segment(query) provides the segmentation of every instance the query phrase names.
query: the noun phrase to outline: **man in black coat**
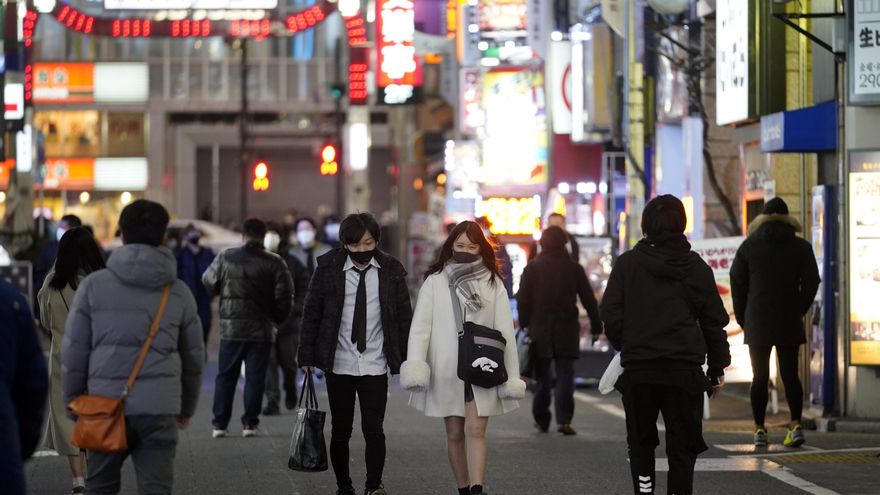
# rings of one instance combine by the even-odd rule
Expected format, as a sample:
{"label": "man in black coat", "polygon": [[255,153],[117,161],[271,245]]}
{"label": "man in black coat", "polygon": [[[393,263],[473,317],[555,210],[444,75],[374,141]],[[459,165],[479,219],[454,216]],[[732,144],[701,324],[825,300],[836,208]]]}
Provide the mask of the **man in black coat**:
{"label": "man in black coat", "polygon": [[382,483],[386,449],[383,425],[388,393],[388,373],[397,374],[406,355],[412,313],[405,270],[399,261],[377,249],[381,228],[370,213],[350,214],[340,225],[339,237],[344,247],[335,249],[317,259],[317,268],[311,280],[305,304],[298,357],[300,365],[310,374],[317,367],[325,372],[332,423],[330,455],[337,482],[339,495],[355,494],[349,468],[349,443],[353,426],[355,397],[360,406],[363,433],[366,443],[366,495],[386,495]]}
{"label": "man in black coat", "polygon": [[749,236],[739,248],[730,272],[732,295],[735,314],[745,333],[745,342],[749,347],[753,373],[753,380],[750,393],[755,425],[755,446],[766,446],[768,439],[764,421],[768,398],[769,364],[772,347],[776,347],[780,371],[792,419],[783,445],[797,447],[804,443],[805,438],[800,424],[803,406],[803,391],[798,372],[799,349],[806,341],[803,318],[813,303],[820,281],[817,262],[810,244],[795,235],[801,228],[799,222],[789,214],[788,207],[781,198],[773,198],[765,204],[762,213],[749,225]]}
{"label": "man in black coat", "polygon": [[548,430],[551,419],[549,410],[551,391],[554,387],[550,366],[554,361],[556,371],[555,406],[558,431],[566,435],[577,434],[571,426],[574,410],[574,361],[580,357],[580,327],[577,303],[578,296],[588,314],[591,324],[591,333],[595,337],[602,333],[602,325],[595,296],[583,268],[572,259],[566,249],[568,234],[558,226],[551,226],[543,232],[541,239],[542,252],[536,259],[528,264],[523,273],[517,297],[520,325],[527,329],[532,341],[531,353],[534,360],[535,377],[538,383],[533,402],[533,415],[538,429],[544,433]]}
{"label": "man in black coat", "polygon": [[[547,219],[547,227],[555,226],[561,228],[566,235],[566,240],[565,249],[574,262],[580,264],[580,249],[579,244],[575,237],[566,230],[566,217],[560,213],[554,212],[549,215]],[[533,242],[529,251],[528,260],[530,261],[538,256],[539,246],[538,242]]]}
{"label": "man in black coat", "polygon": [[203,276],[203,283],[210,292],[220,296],[220,344],[213,410],[213,438],[226,437],[236,388],[243,361],[246,367],[246,379],[244,392],[245,410],[242,419],[243,437],[256,437],[270,353],[274,340],[274,326],[283,324],[290,315],[294,296],[292,280],[286,264],[278,255],[266,251],[263,244],[267,229],[266,224],[260,220],[251,218],[243,223],[244,246],[224,250],[217,256]]}

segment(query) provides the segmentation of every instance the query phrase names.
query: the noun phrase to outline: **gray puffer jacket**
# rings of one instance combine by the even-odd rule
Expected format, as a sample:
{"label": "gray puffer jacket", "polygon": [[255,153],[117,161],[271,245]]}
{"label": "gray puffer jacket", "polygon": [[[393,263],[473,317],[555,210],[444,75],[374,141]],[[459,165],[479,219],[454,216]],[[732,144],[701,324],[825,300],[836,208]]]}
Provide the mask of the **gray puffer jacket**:
{"label": "gray puffer jacket", "polygon": [[273,326],[279,326],[287,320],[293,305],[293,284],[287,265],[280,256],[266,251],[260,242],[250,241],[240,247],[227,249],[217,256],[203,276],[203,283],[210,292],[220,295],[220,339],[243,341],[274,341]]}
{"label": "gray puffer jacket", "polygon": [[200,389],[204,358],[202,330],[193,296],[185,284],[176,278],[176,260],[170,249],[133,243],[116,249],[108,262],[108,268],[90,274],[80,285],[70,309],[62,345],[62,386],[65,404],[81,394],[118,398],[137,359],[159,306],[163,287],[172,284],[171,293],[157,334],[135,383],[125,402],[125,415],[177,415],[191,417],[195,412]]}

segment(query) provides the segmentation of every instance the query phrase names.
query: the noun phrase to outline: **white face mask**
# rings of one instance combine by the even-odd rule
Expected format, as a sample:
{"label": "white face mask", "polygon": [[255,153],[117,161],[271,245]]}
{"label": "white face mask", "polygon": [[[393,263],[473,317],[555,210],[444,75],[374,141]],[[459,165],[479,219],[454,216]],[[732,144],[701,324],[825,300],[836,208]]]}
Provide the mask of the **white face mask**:
{"label": "white face mask", "polygon": [[268,232],[264,238],[264,246],[268,251],[272,252],[276,252],[281,242],[281,238],[279,234],[274,232]]}
{"label": "white face mask", "polygon": [[61,240],[62,236],[66,233],[67,229],[66,229],[59,227],[56,230],[56,240],[59,241]]}
{"label": "white face mask", "polygon": [[325,232],[327,236],[327,239],[335,241],[339,239],[340,224],[328,224],[325,228]]}
{"label": "white face mask", "polygon": [[298,241],[301,246],[306,247],[311,246],[315,239],[316,233],[314,230],[302,230],[297,232],[296,236]]}

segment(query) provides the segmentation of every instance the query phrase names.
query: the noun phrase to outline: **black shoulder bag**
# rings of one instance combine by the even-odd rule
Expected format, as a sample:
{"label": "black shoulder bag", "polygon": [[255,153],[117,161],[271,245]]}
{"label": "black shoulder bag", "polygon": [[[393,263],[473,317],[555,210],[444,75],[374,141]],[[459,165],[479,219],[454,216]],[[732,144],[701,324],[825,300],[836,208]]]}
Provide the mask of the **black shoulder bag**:
{"label": "black shoulder bag", "polygon": [[464,382],[484,388],[492,388],[507,382],[508,376],[504,359],[507,342],[500,331],[481,325],[466,320],[466,312],[464,315],[454,287],[451,283],[449,287],[458,334],[458,359],[457,374]]}

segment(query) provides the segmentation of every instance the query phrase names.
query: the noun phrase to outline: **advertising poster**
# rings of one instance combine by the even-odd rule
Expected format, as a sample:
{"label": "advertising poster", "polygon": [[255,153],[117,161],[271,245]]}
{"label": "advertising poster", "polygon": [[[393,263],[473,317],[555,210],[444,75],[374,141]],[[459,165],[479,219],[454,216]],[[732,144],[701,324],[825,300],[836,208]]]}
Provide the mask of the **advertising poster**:
{"label": "advertising poster", "polygon": [[850,214],[850,292],[850,347],[851,365],[880,365],[880,281],[880,151],[859,151],[851,153],[850,184],[849,190]]}
{"label": "advertising poster", "polygon": [[479,2],[478,17],[479,30],[482,37],[489,39],[503,39],[522,38],[527,36],[528,0],[484,0]]}
{"label": "advertising poster", "polygon": [[94,101],[94,63],[65,63],[34,63],[34,82],[33,99],[35,104],[67,103],[90,103]]}

